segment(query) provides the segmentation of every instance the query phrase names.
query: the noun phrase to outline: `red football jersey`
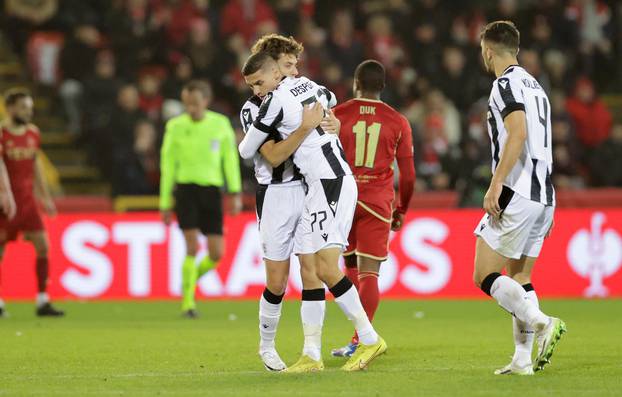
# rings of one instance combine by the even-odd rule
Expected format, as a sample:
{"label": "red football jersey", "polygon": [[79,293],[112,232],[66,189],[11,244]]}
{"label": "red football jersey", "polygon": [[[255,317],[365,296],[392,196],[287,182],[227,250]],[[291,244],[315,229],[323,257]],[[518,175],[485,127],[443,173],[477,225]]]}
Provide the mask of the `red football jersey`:
{"label": "red football jersey", "polygon": [[341,121],[340,140],[344,149],[347,160],[356,178],[358,189],[358,200],[386,219],[391,219],[394,196],[393,178],[394,180],[393,165],[396,158],[413,157],[412,131],[409,123],[405,117],[381,100],[359,99],[350,100],[338,106],[334,110],[335,116]]}
{"label": "red football jersey", "polygon": [[34,197],[33,185],[34,183],[34,171],[36,155],[40,145],[40,137],[38,129],[34,126],[29,126],[22,134],[16,134],[3,127],[1,131],[0,142],[0,153],[6,166],[9,176],[12,191],[17,205],[20,206],[20,202]]}

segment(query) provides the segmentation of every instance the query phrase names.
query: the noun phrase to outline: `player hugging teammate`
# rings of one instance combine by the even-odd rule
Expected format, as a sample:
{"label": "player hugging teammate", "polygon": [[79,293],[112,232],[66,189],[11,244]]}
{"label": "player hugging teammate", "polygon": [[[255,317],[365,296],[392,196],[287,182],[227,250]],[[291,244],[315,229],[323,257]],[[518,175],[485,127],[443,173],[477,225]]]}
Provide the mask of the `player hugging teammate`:
{"label": "player hugging teammate", "polygon": [[[360,340],[357,351],[342,368],[347,371],[363,370],[374,359],[386,351],[387,345],[372,326],[362,306],[356,289],[352,283],[338,268],[338,260],[348,244],[347,239],[355,210],[357,194],[356,184],[339,140],[335,134],[327,133],[320,125],[308,131],[301,130],[304,106],[320,104],[324,110],[335,105],[334,94],[304,77],[295,78],[282,74],[276,59],[266,52],[258,52],[248,59],[243,69],[244,78],[256,95],[263,97],[255,118],[246,130],[245,138],[239,145],[241,157],[248,159],[263,155],[266,145],[281,146],[286,160],[291,155],[293,163],[305,180],[308,190],[302,202],[299,218],[271,238],[293,239],[291,251],[300,257],[303,286],[301,313],[304,336],[303,354],[297,363],[286,369],[290,373],[322,371],[324,366],[321,356],[321,336],[325,310],[325,285],[329,288],[341,310],[352,321]],[[266,200],[257,202],[261,228],[265,221]],[[249,120],[244,120],[244,109],[241,119],[245,125]],[[270,162],[273,167],[279,166],[278,162]],[[262,232],[262,246],[266,244]]]}
{"label": "player hugging teammate", "polygon": [[[267,370],[280,371],[287,367],[276,351],[275,340],[282,307],[282,302],[288,282],[291,255],[294,248],[294,232],[302,214],[305,194],[301,173],[290,157],[302,140],[322,121],[324,114],[322,106],[318,103],[313,107],[308,107],[303,110],[301,125],[288,139],[283,140],[277,132],[273,131],[267,140],[253,157],[257,182],[256,205],[261,244],[266,273],[266,286],[260,299],[259,310],[259,323],[260,339],[259,354]],[[258,40],[252,48],[254,54],[263,53],[265,57],[270,57],[276,62],[280,75],[295,77],[298,73],[297,66],[298,58],[303,49],[302,45],[293,39],[277,35],[267,35]],[[250,84],[254,94],[246,101],[240,112],[240,118],[245,134],[258,117],[263,98],[269,93],[262,84]],[[336,126],[324,125],[327,130],[336,130]],[[314,283],[321,285],[319,279],[315,278]],[[251,83],[255,81],[246,79]]]}

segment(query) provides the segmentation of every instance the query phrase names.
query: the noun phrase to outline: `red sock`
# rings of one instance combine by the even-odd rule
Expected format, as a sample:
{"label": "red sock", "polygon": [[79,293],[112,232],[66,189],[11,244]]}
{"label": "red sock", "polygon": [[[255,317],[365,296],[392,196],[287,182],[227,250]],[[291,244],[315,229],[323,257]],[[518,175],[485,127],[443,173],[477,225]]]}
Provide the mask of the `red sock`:
{"label": "red sock", "polygon": [[48,279],[48,258],[46,257],[36,258],[36,272],[37,280],[38,292],[45,292],[47,287]]}
{"label": "red sock", "polygon": [[359,296],[364,309],[371,323],[372,322],[379,303],[378,273],[374,272],[361,272],[359,275]]}
{"label": "red sock", "polygon": [[[377,309],[379,302],[378,273],[372,272],[363,272],[359,274],[359,282],[358,291],[361,302],[370,322],[373,321],[374,314]],[[355,332],[352,338],[351,342],[358,345],[358,334]]]}
{"label": "red sock", "polygon": [[356,267],[345,267],[345,273],[346,275],[351,281],[354,285],[357,290],[359,289],[359,277],[358,268]]}

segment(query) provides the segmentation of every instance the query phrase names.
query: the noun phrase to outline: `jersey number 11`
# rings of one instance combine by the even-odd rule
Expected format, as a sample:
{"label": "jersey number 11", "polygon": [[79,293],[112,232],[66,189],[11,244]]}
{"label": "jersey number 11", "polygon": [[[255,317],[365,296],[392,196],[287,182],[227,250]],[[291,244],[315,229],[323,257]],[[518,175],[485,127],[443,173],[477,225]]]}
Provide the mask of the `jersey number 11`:
{"label": "jersey number 11", "polygon": [[[358,167],[364,166],[368,168],[373,168],[375,159],[381,126],[381,123],[375,122],[368,126],[367,126],[365,121],[359,120],[353,127],[353,132],[356,136],[355,147],[355,166]],[[369,135],[369,140],[366,139],[366,135]]]}

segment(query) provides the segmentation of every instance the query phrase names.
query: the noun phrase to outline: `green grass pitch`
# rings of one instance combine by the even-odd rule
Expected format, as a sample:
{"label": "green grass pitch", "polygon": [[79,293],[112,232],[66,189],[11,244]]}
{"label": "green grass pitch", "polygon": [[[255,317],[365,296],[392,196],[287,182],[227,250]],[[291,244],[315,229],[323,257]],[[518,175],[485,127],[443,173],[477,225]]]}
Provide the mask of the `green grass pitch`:
{"label": "green grass pitch", "polygon": [[[532,377],[503,377],[491,375],[494,369],[507,363],[513,350],[510,316],[491,301],[382,301],[375,324],[389,344],[388,354],[376,360],[366,372],[345,374],[338,369],[343,361],[329,356],[330,348],[344,344],[351,333],[350,326],[333,302],[328,302],[323,341],[324,362],[327,368],[323,373],[300,375],[266,373],[257,356],[257,302],[216,301],[199,303],[201,318],[195,321],[179,318],[177,302],[125,302],[59,303],[69,313],[65,319],[37,319],[32,304],[14,303],[8,306],[11,317],[0,319],[0,396],[364,396],[621,396],[622,389],[622,300],[587,301],[571,300],[552,300],[541,302],[544,310],[565,319],[569,331],[561,342],[549,367]],[[302,343],[298,301],[285,303],[277,343],[282,356],[289,365],[297,360]]]}

